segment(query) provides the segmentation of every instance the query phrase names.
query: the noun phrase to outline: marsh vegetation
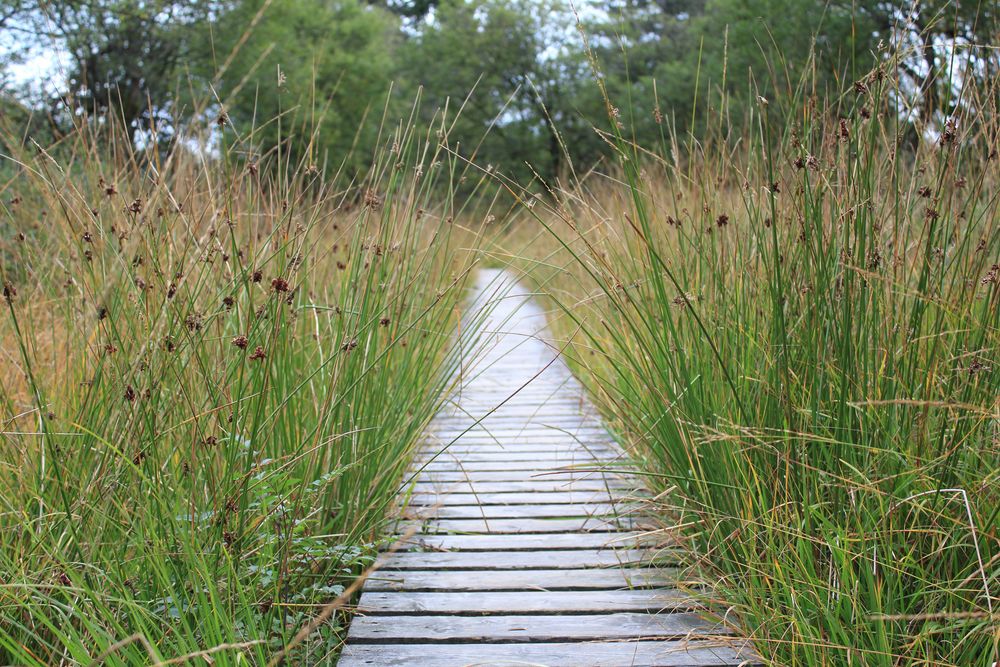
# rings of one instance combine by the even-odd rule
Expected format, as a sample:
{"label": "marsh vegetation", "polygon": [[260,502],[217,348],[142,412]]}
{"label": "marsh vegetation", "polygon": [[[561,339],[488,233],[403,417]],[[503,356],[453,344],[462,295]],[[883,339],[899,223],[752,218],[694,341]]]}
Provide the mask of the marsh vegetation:
{"label": "marsh vegetation", "polygon": [[[70,54],[62,88],[17,84],[27,37],[11,38],[0,120],[0,306],[0,661],[4,664],[326,664],[335,661],[352,601],[350,587],[385,545],[384,524],[422,431],[443,400],[463,351],[456,343],[468,283],[478,266],[508,266],[536,286],[564,352],[654,491],[664,539],[689,547],[691,578],[770,665],[989,665],[1000,659],[1000,287],[997,11],[976,3],[788,2],[624,2],[571,7],[485,1],[380,3],[332,2],[139,3],[107,2],[0,2],[0,26],[11,35],[33,35]],[[148,41],[123,38],[141,26]]]}

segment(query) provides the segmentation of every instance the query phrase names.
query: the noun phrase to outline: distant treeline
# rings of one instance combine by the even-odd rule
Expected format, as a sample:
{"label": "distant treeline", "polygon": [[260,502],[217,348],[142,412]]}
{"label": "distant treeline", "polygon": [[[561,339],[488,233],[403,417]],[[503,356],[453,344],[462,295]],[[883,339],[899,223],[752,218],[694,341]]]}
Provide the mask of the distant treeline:
{"label": "distant treeline", "polygon": [[[227,142],[236,137],[262,155],[280,146],[292,153],[310,145],[306,161],[351,175],[368,162],[383,119],[391,125],[412,114],[426,122],[447,108],[442,132],[457,154],[520,179],[537,174],[546,179],[598,164],[610,149],[601,134],[613,122],[644,147],[739,127],[745,105],[763,97],[777,114],[814,97],[827,103],[883,62],[900,85],[891,103],[916,133],[961,111],[961,88],[971,78],[988,79],[1000,72],[1000,54],[988,48],[998,36],[998,4],[973,0],[928,0],[919,3],[877,0],[617,0],[570,3],[555,0],[59,0],[0,0],[0,34],[5,35],[2,107],[8,125],[34,117],[31,132],[57,136],[76,123],[114,112],[140,147],[194,136]],[[42,86],[26,86],[6,75],[12,65],[43,53],[66,64],[65,71]]]}

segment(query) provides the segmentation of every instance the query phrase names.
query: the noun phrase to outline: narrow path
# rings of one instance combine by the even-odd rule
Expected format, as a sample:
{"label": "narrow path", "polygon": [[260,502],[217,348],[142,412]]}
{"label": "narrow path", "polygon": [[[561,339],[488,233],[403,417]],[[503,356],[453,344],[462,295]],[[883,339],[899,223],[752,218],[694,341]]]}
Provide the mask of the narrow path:
{"label": "narrow path", "polygon": [[742,660],[723,630],[700,618],[690,597],[674,587],[668,553],[643,549],[642,519],[631,512],[642,486],[620,463],[620,452],[577,382],[544,337],[545,315],[526,290],[504,272],[481,271],[472,317],[488,302],[492,306],[452,404],[435,419],[417,465],[421,468],[404,490],[410,503],[396,530],[402,535],[416,531],[366,584],[339,665],[418,665],[425,667],[472,665],[660,666],[737,665]]}

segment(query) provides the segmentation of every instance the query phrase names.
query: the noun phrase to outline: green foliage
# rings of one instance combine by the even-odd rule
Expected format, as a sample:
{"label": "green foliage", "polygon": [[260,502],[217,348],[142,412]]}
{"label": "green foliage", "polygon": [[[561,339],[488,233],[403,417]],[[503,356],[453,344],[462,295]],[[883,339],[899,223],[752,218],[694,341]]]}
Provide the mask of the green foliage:
{"label": "green foliage", "polygon": [[[0,0],[0,19],[18,35],[11,43],[38,42],[68,54],[73,68],[63,96],[45,102],[65,131],[84,112],[100,114],[113,106],[133,134],[156,128],[158,139],[170,139],[205,123],[219,108],[204,109],[203,101],[217,97],[237,129],[261,154],[275,149],[281,136],[288,148],[315,130],[313,162],[354,177],[363,170],[378,123],[360,123],[365,116],[386,114],[391,122],[410,113],[406,104],[421,88],[423,118],[448,105],[455,125],[452,138],[466,155],[526,182],[537,173],[547,179],[589,169],[612,153],[598,132],[619,129],[637,144],[656,145],[667,134],[698,139],[712,132],[710,108],[724,108],[730,117],[745,117],[761,95],[772,103],[769,113],[780,119],[807,98],[835,94],[892,51],[903,85],[884,103],[908,111],[911,124],[925,126],[932,113],[956,113],[963,82],[983,82],[1000,71],[1000,54],[975,47],[991,43],[999,25],[995,3],[937,1],[912,6],[879,0],[612,0],[587,6],[579,16],[562,0],[502,2],[495,0],[330,0],[318,3],[301,0],[199,0],[195,2],[104,0],[97,2]],[[578,19],[608,95],[620,108],[610,129],[604,98],[593,81],[587,52],[575,27]],[[405,94],[388,95],[393,81]]]}
{"label": "green foliage", "polygon": [[[388,12],[350,0],[317,3],[309,0],[274,0],[262,13],[263,0],[241,3],[221,20],[212,48],[219,55],[204,72],[206,78],[216,77],[215,89],[237,133],[260,152],[266,152],[283,143],[286,153],[290,147],[314,145],[317,154],[307,156],[313,164],[328,163],[332,172],[343,166],[354,177],[371,161],[370,148],[379,129],[378,122],[365,122],[370,115],[377,121],[388,98],[398,36],[398,23]],[[220,75],[223,63],[217,60],[236,53]]]}
{"label": "green foliage", "polygon": [[554,28],[546,19],[555,6],[551,3],[505,2],[498,0],[447,0],[438,6],[433,22],[422,26],[419,32],[404,45],[401,62],[403,80],[409,87],[422,86],[429,99],[424,105],[425,117],[446,105],[456,117],[450,134],[454,148],[467,158],[498,167],[523,179],[531,176],[524,163],[539,164],[546,160],[558,162],[559,152],[546,156],[550,139],[540,98],[533,87],[542,83],[552,72],[545,72],[539,59],[545,32]]}
{"label": "green foliage", "polygon": [[30,46],[59,50],[69,57],[70,66],[65,88],[52,103],[54,113],[63,115],[63,126],[70,127],[79,114],[88,114],[96,118],[113,108],[131,135],[174,122],[179,110],[173,109],[178,69],[192,54],[192,46],[200,39],[201,29],[218,10],[220,3],[212,0],[179,3],[171,0],[97,0],[86,2],[68,0],[36,2],[31,0],[0,1],[0,12],[17,31],[14,38],[31,42]]}

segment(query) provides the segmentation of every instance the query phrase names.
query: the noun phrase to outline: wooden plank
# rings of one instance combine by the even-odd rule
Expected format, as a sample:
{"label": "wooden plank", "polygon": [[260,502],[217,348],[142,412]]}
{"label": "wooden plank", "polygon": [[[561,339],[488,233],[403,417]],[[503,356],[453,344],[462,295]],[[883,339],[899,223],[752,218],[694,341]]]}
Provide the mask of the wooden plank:
{"label": "wooden plank", "polygon": [[593,458],[580,455],[575,461],[554,461],[550,462],[534,460],[520,461],[459,461],[449,457],[439,457],[420,466],[425,473],[458,471],[481,472],[490,472],[507,471],[526,472],[529,476],[554,472],[589,472],[595,474],[626,474],[630,471],[613,462],[599,461]]}
{"label": "wooden plank", "polygon": [[351,624],[348,641],[365,643],[510,642],[555,642],[630,639],[676,639],[719,636],[726,633],[724,628],[693,613],[679,613],[655,615],[636,613],[619,613],[599,615],[543,616],[525,616],[521,615],[470,617],[442,616],[378,616],[360,617]]}
{"label": "wooden plank", "polygon": [[481,614],[568,614],[632,612],[657,612],[699,609],[695,599],[675,589],[655,590],[564,591],[550,592],[543,591],[491,592],[386,592],[364,591],[358,605],[359,612],[370,614],[454,614],[460,615]]}
{"label": "wooden plank", "polygon": [[611,518],[627,516],[634,508],[623,503],[617,504],[603,503],[575,504],[502,505],[455,505],[433,506],[408,506],[403,516],[409,519],[455,519],[466,518],[470,519],[543,518],[568,518],[591,517]]}
{"label": "wooden plank", "polygon": [[506,426],[487,427],[481,423],[474,425],[470,421],[468,425],[443,428],[436,428],[428,433],[426,437],[434,437],[447,440],[461,436],[478,435],[490,438],[517,438],[532,437],[545,438],[557,435],[567,436],[573,438],[582,438],[586,437],[610,440],[612,436],[604,429],[591,426],[579,426],[575,428],[566,428],[558,426],[542,426],[538,425]]}
{"label": "wooden plank", "polygon": [[551,428],[529,428],[518,429],[514,428],[490,429],[477,427],[470,429],[452,429],[448,430],[440,429],[430,432],[427,437],[442,441],[481,439],[500,441],[533,439],[539,441],[543,441],[547,439],[560,440],[612,442],[610,435],[602,429],[581,429],[567,430]]}
{"label": "wooden plank", "polygon": [[518,433],[526,431],[543,431],[547,433],[552,431],[573,433],[580,432],[589,432],[607,434],[608,432],[600,422],[593,418],[575,417],[560,417],[541,411],[531,415],[513,415],[494,413],[487,416],[475,416],[434,421],[430,433],[443,433],[453,431],[464,431],[469,428],[491,432],[500,431]]}
{"label": "wooden plank", "polygon": [[575,447],[583,449],[591,448],[620,449],[617,444],[609,438],[587,437],[576,437],[566,434],[560,434],[545,436],[489,436],[477,433],[451,438],[430,438],[424,441],[424,446],[432,448],[443,449],[447,447],[483,445],[491,445],[505,449],[520,447],[526,449],[553,448],[562,447]]}
{"label": "wooden plank", "polygon": [[571,549],[631,548],[650,544],[651,538],[645,538],[639,533],[586,533],[498,535],[481,534],[477,535],[447,535],[415,534],[408,537],[402,542],[410,548],[426,551],[494,551],[498,550],[517,551],[560,550]]}
{"label": "wooden plank", "polygon": [[504,493],[414,493],[406,498],[409,507],[448,505],[476,505],[489,506],[493,505],[544,504],[606,503],[617,502],[634,502],[643,498],[627,491],[613,494],[602,489],[591,491],[518,492]]}
{"label": "wooden plank", "polygon": [[733,667],[752,657],[751,652],[714,642],[701,643],[681,641],[642,641],[502,644],[347,644],[338,663],[339,667],[358,667],[368,665],[378,665],[386,667],[455,667],[465,665],[528,665],[552,667],[693,667],[721,666]]}
{"label": "wooden plank", "polygon": [[397,522],[396,532],[402,535],[415,528],[424,533],[443,533],[458,534],[481,533],[507,534],[584,532],[607,532],[625,530],[635,527],[636,523],[628,518],[617,518],[584,517],[578,518],[520,519],[438,519],[420,521],[401,520]]}
{"label": "wooden plank", "polygon": [[631,492],[638,488],[638,482],[633,479],[608,479],[558,480],[540,477],[518,481],[510,480],[497,482],[487,481],[442,481],[412,480],[404,489],[411,489],[413,493],[518,493],[598,491]]}
{"label": "wooden plank", "polygon": [[593,463],[598,462],[606,465],[624,455],[605,448],[586,449],[581,447],[565,448],[558,450],[550,448],[533,448],[505,447],[492,445],[473,449],[460,446],[453,446],[442,449],[422,449],[417,452],[416,460],[418,464],[433,460],[455,460],[466,464],[470,462],[519,461],[532,461],[543,462],[547,465],[562,465],[581,462]]}
{"label": "wooden plank", "polygon": [[440,571],[505,570],[555,568],[581,569],[586,568],[627,567],[647,563],[653,558],[661,566],[677,562],[668,552],[621,548],[617,549],[595,549],[528,551],[446,552],[399,552],[389,555],[378,571],[401,570],[425,570],[434,568]]}
{"label": "wooden plank", "polygon": [[572,471],[529,470],[525,471],[434,471],[423,471],[413,479],[420,481],[455,482],[467,481],[478,482],[518,482],[536,480],[566,481],[579,480],[606,480],[610,483],[614,482],[620,484],[627,483],[623,478],[612,473],[586,470]]}
{"label": "wooden plank", "polygon": [[670,585],[676,582],[677,572],[671,568],[607,568],[603,569],[567,569],[448,571],[427,570],[419,571],[377,571],[370,576],[365,585],[365,591],[534,591],[538,590],[551,591],[613,590],[646,588]]}
{"label": "wooden plank", "polygon": [[589,454],[599,458],[615,458],[624,456],[623,452],[603,446],[561,445],[509,445],[491,443],[476,445],[425,446],[417,450],[417,456],[428,457],[441,455],[452,456],[465,460],[506,460],[502,457],[517,456],[531,456],[543,459],[552,458],[558,459],[573,454]]}

